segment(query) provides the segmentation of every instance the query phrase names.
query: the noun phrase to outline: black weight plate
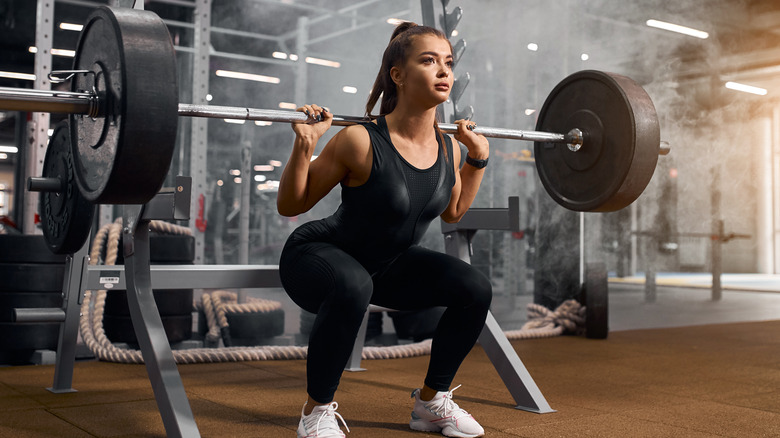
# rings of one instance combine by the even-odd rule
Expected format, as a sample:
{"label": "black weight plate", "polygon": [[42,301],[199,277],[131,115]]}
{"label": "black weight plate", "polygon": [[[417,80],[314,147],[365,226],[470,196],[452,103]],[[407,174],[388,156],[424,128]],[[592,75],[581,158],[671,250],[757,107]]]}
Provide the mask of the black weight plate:
{"label": "black weight plate", "polygon": [[61,292],[2,292],[0,295],[0,322],[13,322],[13,308],[61,308],[63,304],[63,300]]}
{"label": "black weight plate", "polygon": [[64,281],[65,269],[65,265],[45,264],[26,264],[22,263],[16,264],[2,263],[0,266],[0,292],[51,292],[62,291]]}
{"label": "black weight plate", "polygon": [[625,76],[590,70],[572,74],[556,86],[546,100],[540,112],[536,127],[538,131],[567,133],[576,127],[584,132],[584,143],[580,151],[572,152],[566,144],[535,142],[535,161],[540,178],[547,192],[559,204],[574,211],[614,211],[626,207],[639,197],[651,179],[657,163],[660,143],[660,130],[656,112],[651,100],[641,86]]}
{"label": "black weight plate", "polygon": [[65,255],[59,254],[53,254],[48,248],[47,244],[42,235],[0,235],[0,263],[32,263],[65,264]]}
{"label": "black weight plate", "polygon": [[586,267],[584,288],[583,293],[583,300],[586,307],[586,337],[593,339],[603,339],[607,338],[609,330],[608,325],[608,278],[605,264],[601,263],[589,263]]}
{"label": "black weight plate", "polygon": [[60,323],[54,323],[28,324],[6,323],[0,323],[0,351],[11,350],[36,350],[41,349],[56,350],[58,342]]}
{"label": "black weight plate", "polygon": [[75,76],[71,86],[74,91],[96,91],[100,98],[102,114],[94,118],[87,115],[70,115],[73,153],[79,187],[86,198],[95,203],[128,204],[143,204],[149,201],[160,189],[168,172],[175,144],[178,119],[178,94],[175,52],[166,24],[153,12],[128,8],[111,8],[103,6],[96,8],[88,18],[81,32],[74,61],[74,70],[90,70],[96,74],[82,74]]}
{"label": "black weight plate", "polygon": [[41,192],[39,196],[41,225],[44,238],[50,251],[55,254],[69,254],[74,253],[83,246],[89,236],[93,218],[94,206],[81,193],[77,185],[70,140],[70,132],[68,126],[68,122],[64,121],[57,125],[50,139],[46,152],[42,170],[42,177],[60,178],[62,191],[58,193],[50,192]]}
{"label": "black weight plate", "polygon": [[[179,315],[185,315],[190,314],[193,310],[193,289],[182,289],[160,290],[154,289],[153,294],[160,316]],[[106,297],[105,306],[105,315],[130,316],[126,291],[122,290],[108,292]]]}
{"label": "black weight plate", "polygon": [[[104,313],[103,324],[106,335],[112,342],[123,342],[134,345],[138,344],[132,321],[130,317],[106,315]],[[161,318],[164,330],[169,343],[172,344],[181,342],[192,338],[192,314],[185,315],[167,316]]]}

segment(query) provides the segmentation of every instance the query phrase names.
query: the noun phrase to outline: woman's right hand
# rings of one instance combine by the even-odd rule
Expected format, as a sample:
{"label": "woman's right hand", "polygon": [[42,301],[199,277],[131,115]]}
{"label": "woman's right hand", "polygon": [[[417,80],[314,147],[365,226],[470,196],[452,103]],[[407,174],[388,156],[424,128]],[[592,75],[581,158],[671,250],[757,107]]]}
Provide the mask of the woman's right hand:
{"label": "woman's right hand", "polygon": [[311,140],[315,142],[330,128],[333,117],[327,108],[312,104],[299,107],[296,111],[302,112],[308,116],[306,123],[293,123],[292,128],[297,136]]}

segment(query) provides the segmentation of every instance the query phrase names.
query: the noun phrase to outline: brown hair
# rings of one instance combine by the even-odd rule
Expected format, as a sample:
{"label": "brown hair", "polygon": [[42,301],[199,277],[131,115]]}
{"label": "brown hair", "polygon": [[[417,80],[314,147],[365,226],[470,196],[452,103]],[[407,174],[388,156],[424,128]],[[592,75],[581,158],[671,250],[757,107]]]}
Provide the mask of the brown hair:
{"label": "brown hair", "polygon": [[[398,101],[398,90],[390,74],[392,67],[401,66],[408,60],[409,50],[413,42],[414,37],[422,35],[433,35],[449,41],[443,32],[433,27],[417,25],[416,23],[407,21],[400,24],[396,27],[384,52],[381,66],[373,86],[366,105],[366,116],[372,119],[376,117],[371,115],[372,110],[381,96],[381,101],[379,113],[380,116],[388,114],[394,110]],[[443,135],[438,126],[438,119],[434,125],[445,152]],[[450,51],[452,47],[450,43]]]}

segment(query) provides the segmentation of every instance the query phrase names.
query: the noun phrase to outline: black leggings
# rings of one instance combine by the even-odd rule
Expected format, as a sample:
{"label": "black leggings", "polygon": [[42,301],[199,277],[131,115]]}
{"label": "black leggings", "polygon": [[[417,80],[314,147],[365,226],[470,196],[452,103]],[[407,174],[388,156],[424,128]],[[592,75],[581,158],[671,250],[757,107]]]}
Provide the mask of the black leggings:
{"label": "black leggings", "polygon": [[439,306],[446,307],[433,337],[430,361],[424,384],[437,391],[447,391],[460,365],[475,343],[483,327],[492,297],[492,288],[489,280],[469,264],[452,256],[417,246],[410,247],[379,275],[373,278],[359,262],[335,245],[322,242],[288,242],[282,254],[280,262],[280,275],[285,289],[293,301],[302,308],[317,315],[310,334],[307,364],[307,392],[317,403],[328,403],[332,401],[343,371],[349,359],[359,329],[369,303],[398,310],[416,310]]}

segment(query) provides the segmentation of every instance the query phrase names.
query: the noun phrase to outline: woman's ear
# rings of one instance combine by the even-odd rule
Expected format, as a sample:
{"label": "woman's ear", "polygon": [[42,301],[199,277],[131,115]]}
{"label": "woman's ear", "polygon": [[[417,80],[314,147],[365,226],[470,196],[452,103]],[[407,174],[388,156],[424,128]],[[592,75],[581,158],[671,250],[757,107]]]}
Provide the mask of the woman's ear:
{"label": "woman's ear", "polygon": [[396,85],[396,87],[400,87],[401,84],[403,84],[403,80],[405,75],[401,68],[397,67],[398,66],[393,66],[390,71],[390,76],[393,81]]}

